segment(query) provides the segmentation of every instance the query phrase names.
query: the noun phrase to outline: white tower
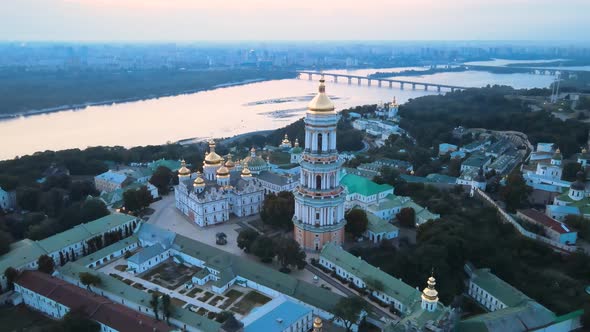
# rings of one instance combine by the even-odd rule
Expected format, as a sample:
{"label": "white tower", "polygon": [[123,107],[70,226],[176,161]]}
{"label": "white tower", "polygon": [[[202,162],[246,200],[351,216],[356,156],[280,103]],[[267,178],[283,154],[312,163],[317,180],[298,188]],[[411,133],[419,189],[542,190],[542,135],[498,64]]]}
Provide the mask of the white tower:
{"label": "white tower", "polygon": [[339,176],[342,163],[336,149],[336,129],[338,118],[334,105],[325,92],[324,78],[321,78],[318,93],[309,104],[305,120],[305,146],[301,162],[300,184],[295,193],[294,234],[296,241],[306,250],[321,250],[326,242],[333,242],[341,246],[344,240],[344,207],[345,193],[339,181]]}
{"label": "white tower", "polygon": [[203,170],[205,178],[210,181],[215,181],[216,177],[216,172],[223,164],[224,159],[215,152],[215,143],[212,139],[209,142],[209,152],[205,156],[203,164]]}
{"label": "white tower", "polygon": [[421,308],[427,311],[432,312],[436,311],[438,300],[438,293],[435,288],[436,283],[435,279],[432,274],[427,283],[427,287],[423,291],[421,297],[422,301],[421,304]]}

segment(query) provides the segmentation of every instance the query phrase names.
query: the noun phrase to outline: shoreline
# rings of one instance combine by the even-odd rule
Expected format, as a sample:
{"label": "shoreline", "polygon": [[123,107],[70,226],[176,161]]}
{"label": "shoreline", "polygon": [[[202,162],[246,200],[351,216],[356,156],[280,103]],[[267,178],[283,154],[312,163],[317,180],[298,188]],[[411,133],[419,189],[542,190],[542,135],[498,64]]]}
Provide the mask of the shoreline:
{"label": "shoreline", "polygon": [[190,94],[218,89],[255,83],[273,80],[275,79],[258,78],[235,82],[223,83],[210,87],[210,88],[186,90],[177,92],[154,95],[150,95],[142,97],[134,97],[93,102],[71,105],[65,105],[42,109],[25,111],[16,113],[0,114],[0,121],[9,120],[18,118],[52,113],[70,110],[75,111],[82,110],[88,107],[95,106],[101,106],[119,104],[163,98],[168,97],[172,97]]}

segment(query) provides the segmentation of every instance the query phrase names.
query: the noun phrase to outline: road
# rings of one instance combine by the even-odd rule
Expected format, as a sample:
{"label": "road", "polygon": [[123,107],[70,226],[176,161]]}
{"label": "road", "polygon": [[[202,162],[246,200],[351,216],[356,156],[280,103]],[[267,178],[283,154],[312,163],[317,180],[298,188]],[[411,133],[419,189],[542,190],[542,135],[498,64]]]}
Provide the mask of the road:
{"label": "road", "polygon": [[[349,288],[345,286],[335,279],[330,276],[326,275],[323,271],[309,264],[307,264],[305,268],[332,286],[348,296],[359,296],[359,294]],[[398,319],[393,314],[388,311],[384,311],[382,308],[375,304],[371,301],[367,300],[368,305],[371,307],[371,311],[382,317],[393,319]]]}

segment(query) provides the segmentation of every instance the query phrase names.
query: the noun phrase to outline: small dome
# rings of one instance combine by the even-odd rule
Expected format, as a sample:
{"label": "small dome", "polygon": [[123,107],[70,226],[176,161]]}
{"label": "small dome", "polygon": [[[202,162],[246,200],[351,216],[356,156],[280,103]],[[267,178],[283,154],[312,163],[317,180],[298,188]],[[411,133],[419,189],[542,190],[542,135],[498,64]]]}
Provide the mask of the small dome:
{"label": "small dome", "polygon": [[428,280],[427,283],[427,287],[423,290],[422,294],[422,298],[429,301],[438,301],[438,293],[435,288],[436,282],[435,283],[435,279],[432,275]]}
{"label": "small dome", "polygon": [[558,148],[552,158],[554,160],[562,160],[563,158],[562,154],[561,153],[559,148]]}
{"label": "small dome", "polygon": [[189,170],[186,166],[186,163],[184,159],[181,162],[181,167],[178,171],[178,175],[181,176],[189,176],[191,173],[190,168]]}
{"label": "small dome", "polygon": [[223,166],[218,169],[217,168],[216,175],[219,176],[223,176],[221,177],[228,176],[229,176],[229,169],[225,166]]}
{"label": "small dome", "polygon": [[244,178],[245,177],[250,177],[252,176],[251,172],[248,167],[248,163],[245,163],[245,165],[242,170],[241,172],[241,176]]}
{"label": "small dome", "polygon": [[228,159],[225,163],[225,167],[226,167],[231,170],[232,169],[235,167],[235,164],[233,160],[232,159],[232,155],[230,154],[228,154]]}
{"label": "small dome", "polygon": [[290,142],[287,134],[285,134],[284,137],[283,141],[282,139],[282,144],[290,144]]}
{"label": "small dome", "polygon": [[201,187],[205,186],[205,182],[203,178],[201,177],[201,173],[199,172],[197,172],[197,176],[194,181],[193,183],[195,187]]}
{"label": "small dome", "polygon": [[322,77],[319,84],[318,93],[310,102],[308,106],[309,111],[316,112],[329,112],[334,111],[335,107],[333,103],[330,98],[326,95],[325,90],[325,81],[323,77]]}
{"label": "small dome", "polygon": [[321,318],[316,316],[313,322],[313,328],[316,329],[321,329],[323,327],[323,323]]}
{"label": "small dome", "polygon": [[208,165],[219,165],[223,162],[223,158],[216,153],[215,150],[215,144],[213,140],[209,141],[209,146],[210,152],[206,155],[204,159],[204,163]]}
{"label": "small dome", "polygon": [[585,190],[585,186],[584,179],[585,181],[585,176],[584,172],[580,171],[578,171],[576,175],[576,181],[573,182],[570,186],[571,189],[576,190]]}

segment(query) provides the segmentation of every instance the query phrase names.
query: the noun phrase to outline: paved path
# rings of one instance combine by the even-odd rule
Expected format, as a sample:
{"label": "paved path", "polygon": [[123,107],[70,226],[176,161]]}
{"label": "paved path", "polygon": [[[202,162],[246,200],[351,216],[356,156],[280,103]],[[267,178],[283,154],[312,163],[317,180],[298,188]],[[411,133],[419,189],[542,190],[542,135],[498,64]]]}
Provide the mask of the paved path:
{"label": "paved path", "polygon": [[[360,296],[357,292],[352,290],[330,276],[326,275],[323,271],[309,264],[307,264],[305,268],[313,273],[331,285],[339,290],[343,293],[349,296]],[[382,317],[385,317],[389,319],[393,319],[397,320],[398,318],[388,311],[384,311],[376,304],[369,300],[365,299],[367,303],[371,306],[371,310]]]}

